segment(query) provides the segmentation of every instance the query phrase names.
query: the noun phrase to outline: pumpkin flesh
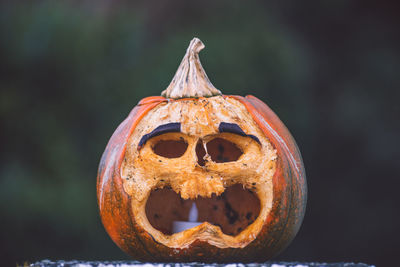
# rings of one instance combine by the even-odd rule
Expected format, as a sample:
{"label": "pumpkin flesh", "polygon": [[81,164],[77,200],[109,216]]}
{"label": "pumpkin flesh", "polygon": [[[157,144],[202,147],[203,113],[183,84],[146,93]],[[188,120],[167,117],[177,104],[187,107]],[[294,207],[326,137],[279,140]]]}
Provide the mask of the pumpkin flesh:
{"label": "pumpkin flesh", "polygon": [[[276,151],[252,118],[242,103],[234,99],[217,96],[211,98],[185,99],[161,103],[146,114],[136,127],[128,140],[125,154],[121,167],[121,176],[125,192],[131,197],[133,220],[159,243],[171,248],[186,248],[196,240],[203,241],[220,248],[241,248],[253,241],[261,230],[272,206],[273,192],[272,178],[275,172],[276,160]],[[171,233],[171,221],[187,219],[188,210],[194,201],[199,208],[199,218],[203,223],[193,228],[177,233]],[[180,131],[171,132],[155,135],[142,144],[143,136],[152,132],[163,125],[171,125],[180,122]],[[227,132],[220,133],[221,123],[236,125],[243,131],[243,135]],[[163,219],[159,219],[161,214]]]}

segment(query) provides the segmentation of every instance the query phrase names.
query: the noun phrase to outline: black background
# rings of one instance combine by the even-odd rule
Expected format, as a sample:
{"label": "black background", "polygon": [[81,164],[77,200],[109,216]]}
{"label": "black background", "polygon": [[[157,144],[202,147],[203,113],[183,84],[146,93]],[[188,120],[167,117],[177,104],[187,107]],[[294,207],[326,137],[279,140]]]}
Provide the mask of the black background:
{"label": "black background", "polygon": [[399,7],[396,1],[197,1],[147,1],[143,3],[131,1],[2,1],[0,5],[0,152],[0,250],[1,260],[7,265],[43,259],[129,259],[112,242],[103,229],[97,211],[95,189],[97,166],[108,139],[118,125],[142,97],[159,94],[169,83],[190,40],[197,35],[207,46],[201,54],[202,63],[215,86],[226,94],[253,94],[267,103],[288,127],[296,139],[302,153],[307,173],[309,192],[308,204],[304,222],[296,239],[276,260],[319,261],[360,261],[381,266],[393,266],[399,252],[398,238],[400,221],[399,211],[400,147],[400,84]]}

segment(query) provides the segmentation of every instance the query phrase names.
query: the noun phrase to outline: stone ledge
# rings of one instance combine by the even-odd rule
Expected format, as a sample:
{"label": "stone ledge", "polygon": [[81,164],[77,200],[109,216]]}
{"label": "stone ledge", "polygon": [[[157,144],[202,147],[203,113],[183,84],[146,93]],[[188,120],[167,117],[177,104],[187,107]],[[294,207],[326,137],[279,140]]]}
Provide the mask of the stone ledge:
{"label": "stone ledge", "polygon": [[328,263],[306,262],[276,262],[254,263],[248,263],[244,264],[240,263],[228,263],[224,264],[208,263],[200,263],[196,262],[190,263],[149,263],[134,261],[80,261],[76,260],[70,261],[57,261],[44,260],[30,264],[29,266],[34,267],[374,267],[374,265],[370,265],[362,263]]}

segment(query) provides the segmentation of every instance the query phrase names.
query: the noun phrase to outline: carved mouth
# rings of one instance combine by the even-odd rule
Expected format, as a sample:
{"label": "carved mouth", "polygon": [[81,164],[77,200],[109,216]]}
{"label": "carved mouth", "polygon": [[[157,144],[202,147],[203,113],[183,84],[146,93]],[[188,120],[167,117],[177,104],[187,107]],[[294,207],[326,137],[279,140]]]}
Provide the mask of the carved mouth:
{"label": "carved mouth", "polygon": [[260,213],[260,201],[255,193],[245,188],[240,183],[227,187],[224,192],[218,196],[214,194],[209,198],[199,197],[195,199],[183,199],[176,192],[169,188],[154,189],[150,194],[145,207],[146,216],[151,225],[156,229],[166,235],[171,235],[178,232],[174,226],[174,222],[182,222],[190,225],[189,221],[193,221],[189,214],[194,203],[199,211],[194,220],[199,223],[190,222],[195,226],[204,222],[208,222],[212,225],[219,227],[225,235],[235,236],[239,234],[255,221]]}

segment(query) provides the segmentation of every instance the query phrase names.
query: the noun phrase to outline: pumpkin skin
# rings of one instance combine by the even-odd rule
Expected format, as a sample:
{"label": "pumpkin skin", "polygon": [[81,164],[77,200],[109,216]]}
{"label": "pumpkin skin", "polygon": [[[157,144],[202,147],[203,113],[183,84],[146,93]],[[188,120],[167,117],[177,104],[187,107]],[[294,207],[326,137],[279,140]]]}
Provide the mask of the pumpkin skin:
{"label": "pumpkin skin", "polygon": [[[114,242],[124,251],[135,259],[143,261],[160,262],[188,262],[192,261],[207,262],[259,262],[267,260],[281,252],[291,241],[299,230],[305,211],[307,189],[304,168],[299,150],[293,138],[285,126],[265,103],[253,96],[223,96],[207,98],[203,97],[174,99],[163,97],[148,97],[142,100],[134,108],[113,134],[100,161],[97,180],[97,193],[100,214],[104,227]],[[241,241],[230,243],[226,241],[225,245],[216,245],[209,241],[214,238],[193,238],[189,242],[184,244],[164,241],[164,235],[169,241],[169,235],[165,235],[156,229],[149,230],[146,219],[140,218],[135,208],[135,194],[129,190],[130,182],[126,180],[125,173],[126,159],[130,153],[130,146],[139,124],[144,125],[148,119],[143,120],[149,113],[164,105],[178,104],[185,105],[184,101],[188,101],[192,104],[200,104],[215,98],[222,102],[227,101],[241,104],[259,130],[259,135],[262,133],[271,146],[275,154],[273,161],[273,172],[270,178],[272,188],[269,201],[260,201],[268,204],[265,213],[260,212],[260,216],[241,233],[233,237],[240,236]],[[216,228],[207,224],[203,224],[195,228],[197,232]],[[180,235],[179,240],[185,240],[194,230],[190,229],[185,231]],[[232,239],[221,232],[214,240],[226,239]],[[149,197],[150,190],[146,190],[144,204]],[[249,237],[244,235],[248,233],[254,233]],[[244,137],[252,142],[257,143],[248,137]],[[189,194],[186,198],[196,198]],[[216,191],[204,193],[220,193]],[[158,185],[151,188],[163,187]]]}

